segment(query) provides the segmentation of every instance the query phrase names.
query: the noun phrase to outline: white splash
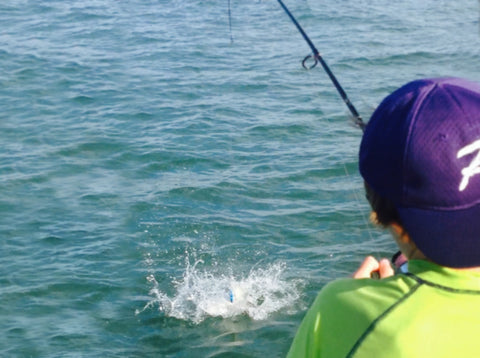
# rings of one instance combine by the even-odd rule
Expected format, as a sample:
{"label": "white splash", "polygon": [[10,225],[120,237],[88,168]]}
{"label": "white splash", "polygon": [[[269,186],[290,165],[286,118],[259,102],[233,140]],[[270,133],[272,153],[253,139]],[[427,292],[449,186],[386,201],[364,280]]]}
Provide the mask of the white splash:
{"label": "white splash", "polygon": [[204,262],[198,259],[193,266],[188,262],[181,281],[172,280],[176,292],[170,297],[161,290],[153,274],[146,278],[153,286],[149,293],[153,298],[142,311],[150,307],[158,305],[160,311],[167,316],[198,323],[209,317],[216,317],[229,318],[242,315],[246,315],[255,320],[266,320],[270,314],[280,311],[284,313],[293,313],[295,303],[300,297],[301,280],[288,280],[283,277],[286,266],[284,263],[273,263],[264,268],[257,267],[251,270],[246,277],[236,277],[229,275],[210,273],[205,269],[201,271],[198,267]]}

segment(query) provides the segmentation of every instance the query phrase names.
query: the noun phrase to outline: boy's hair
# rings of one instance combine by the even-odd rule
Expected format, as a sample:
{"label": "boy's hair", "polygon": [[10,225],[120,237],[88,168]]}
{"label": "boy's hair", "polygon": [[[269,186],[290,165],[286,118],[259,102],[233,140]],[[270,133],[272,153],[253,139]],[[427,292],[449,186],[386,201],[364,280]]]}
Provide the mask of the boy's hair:
{"label": "boy's hair", "polygon": [[380,196],[379,194],[375,192],[371,186],[365,181],[364,184],[366,193],[366,197],[372,209],[376,214],[377,223],[385,228],[394,223],[402,225],[401,219],[396,208],[393,203],[389,200]]}

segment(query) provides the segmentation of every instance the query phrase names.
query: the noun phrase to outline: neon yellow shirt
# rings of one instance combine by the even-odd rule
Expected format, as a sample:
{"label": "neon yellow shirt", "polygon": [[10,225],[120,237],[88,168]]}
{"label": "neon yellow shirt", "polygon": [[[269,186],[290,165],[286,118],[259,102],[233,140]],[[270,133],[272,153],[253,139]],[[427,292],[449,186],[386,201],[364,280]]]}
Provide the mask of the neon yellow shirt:
{"label": "neon yellow shirt", "polygon": [[369,358],[376,357],[402,358],[419,357],[423,358],[456,357],[480,357],[480,273],[453,270],[422,260],[410,260],[409,265],[409,273],[393,276],[382,280],[364,279],[347,279],[335,281],[325,286],[320,292],[304,319],[294,339],[288,355],[289,358],[312,357],[334,358],[341,357]]}

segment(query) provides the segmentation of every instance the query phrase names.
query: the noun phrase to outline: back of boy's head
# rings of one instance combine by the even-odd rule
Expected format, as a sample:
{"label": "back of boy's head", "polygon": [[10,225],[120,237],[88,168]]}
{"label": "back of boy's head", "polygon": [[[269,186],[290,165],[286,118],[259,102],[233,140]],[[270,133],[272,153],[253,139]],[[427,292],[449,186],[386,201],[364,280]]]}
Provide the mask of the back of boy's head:
{"label": "back of boy's head", "polygon": [[480,266],[480,85],[458,78],[436,78],[412,81],[386,97],[372,116],[365,130],[360,149],[360,171],[366,182],[377,194],[393,203],[404,227],[414,242],[425,255],[438,264],[456,268]]}

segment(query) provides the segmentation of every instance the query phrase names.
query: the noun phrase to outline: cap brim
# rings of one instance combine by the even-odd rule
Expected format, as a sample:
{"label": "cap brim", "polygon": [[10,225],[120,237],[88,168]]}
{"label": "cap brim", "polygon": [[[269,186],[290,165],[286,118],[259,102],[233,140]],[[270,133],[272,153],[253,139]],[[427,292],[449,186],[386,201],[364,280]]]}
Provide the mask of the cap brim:
{"label": "cap brim", "polygon": [[418,248],[430,259],[436,263],[444,266],[456,268],[463,268],[480,266],[480,205],[476,205],[467,209],[450,211],[434,210],[426,210],[414,208],[397,208],[404,227]]}

